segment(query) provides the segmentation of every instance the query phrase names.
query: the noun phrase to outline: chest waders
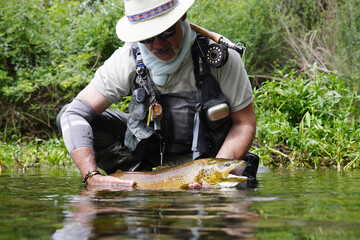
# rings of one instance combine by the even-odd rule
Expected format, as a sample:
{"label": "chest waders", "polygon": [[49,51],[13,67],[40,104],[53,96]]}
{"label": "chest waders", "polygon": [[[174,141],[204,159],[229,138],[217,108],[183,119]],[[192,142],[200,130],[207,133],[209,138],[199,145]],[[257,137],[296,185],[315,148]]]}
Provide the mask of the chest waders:
{"label": "chest waders", "polygon": [[[159,94],[155,85],[151,79],[149,73],[144,65],[139,49],[135,43],[132,48],[133,55],[137,65],[136,74],[134,81],[132,97],[129,106],[130,116],[128,120],[124,143],[131,151],[144,148],[143,154],[149,154],[144,149],[157,151],[161,156],[160,161],[162,165],[162,153],[168,153],[183,154],[193,152],[193,160],[208,157],[215,157],[221,146],[231,126],[230,113],[220,119],[210,119],[205,115],[209,109],[214,106],[218,106],[222,104],[229,110],[229,104],[228,100],[222,92],[216,80],[211,74],[209,65],[205,58],[209,45],[209,40],[202,36],[198,35],[191,51],[194,65],[194,72],[197,90],[177,93],[165,94]],[[162,109],[161,118],[154,118],[152,110],[154,105],[159,105]]]}

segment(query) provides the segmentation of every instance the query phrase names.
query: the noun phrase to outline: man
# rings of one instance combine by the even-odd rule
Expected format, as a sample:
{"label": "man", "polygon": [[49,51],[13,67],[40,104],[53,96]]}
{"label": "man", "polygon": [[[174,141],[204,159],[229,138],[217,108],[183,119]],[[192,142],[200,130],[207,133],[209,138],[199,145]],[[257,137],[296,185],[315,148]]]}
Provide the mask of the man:
{"label": "man", "polygon": [[[245,156],[254,138],[256,121],[252,100],[252,93],[250,84],[239,54],[230,48],[223,53],[228,60],[222,66],[210,67],[204,60],[204,52],[208,45],[206,41],[197,36],[186,19],[186,13],[195,0],[125,0],[125,16],[120,19],[116,28],[117,36],[126,43],[120,48],[98,69],[89,85],[59,114],[64,141],[73,159],[87,184],[121,184],[134,187],[134,181],[123,181],[110,176],[102,176],[97,170],[98,166],[109,173],[119,170],[147,170],[160,165],[175,165],[203,157],[210,157],[240,159]],[[132,92],[132,97],[129,109],[130,115],[109,109],[111,104]],[[207,184],[194,183],[188,186],[193,188],[207,187]],[[231,111],[231,116],[226,117],[227,105]],[[215,115],[211,115],[210,108],[214,109]]]}

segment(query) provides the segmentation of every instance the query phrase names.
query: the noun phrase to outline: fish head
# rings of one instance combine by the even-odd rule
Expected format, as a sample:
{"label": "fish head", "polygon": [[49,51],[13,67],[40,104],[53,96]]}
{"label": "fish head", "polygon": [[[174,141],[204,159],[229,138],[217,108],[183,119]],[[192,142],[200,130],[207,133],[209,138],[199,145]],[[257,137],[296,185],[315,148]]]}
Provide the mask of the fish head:
{"label": "fish head", "polygon": [[242,160],[230,159],[218,159],[214,158],[212,159],[208,159],[205,164],[202,173],[201,180],[204,182],[213,183],[217,183],[224,180],[231,179],[236,179],[242,181],[246,180],[246,177],[229,174],[232,170],[237,169],[239,173],[240,172],[244,171],[244,170],[246,166],[246,162]]}

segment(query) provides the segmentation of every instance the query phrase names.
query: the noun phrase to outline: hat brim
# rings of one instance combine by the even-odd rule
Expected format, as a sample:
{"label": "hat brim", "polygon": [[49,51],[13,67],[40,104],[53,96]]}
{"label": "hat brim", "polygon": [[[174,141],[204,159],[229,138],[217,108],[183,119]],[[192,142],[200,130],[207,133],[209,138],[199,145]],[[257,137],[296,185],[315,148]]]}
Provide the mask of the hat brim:
{"label": "hat brim", "polygon": [[118,22],[116,26],[116,33],[119,39],[125,42],[136,42],[150,38],[155,36],[161,33],[166,30],[178,21],[187,11],[193,4],[195,0],[179,0],[178,5],[168,12],[165,13],[153,18],[140,22],[136,23],[132,23],[128,20],[127,16],[122,17]]}

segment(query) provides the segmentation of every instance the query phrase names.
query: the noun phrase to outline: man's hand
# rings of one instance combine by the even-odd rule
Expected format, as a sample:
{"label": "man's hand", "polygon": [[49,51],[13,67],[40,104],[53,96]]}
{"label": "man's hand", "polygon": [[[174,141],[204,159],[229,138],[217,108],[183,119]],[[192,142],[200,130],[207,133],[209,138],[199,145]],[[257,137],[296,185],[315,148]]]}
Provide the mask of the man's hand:
{"label": "man's hand", "polygon": [[201,183],[192,183],[188,185],[189,189],[208,189],[213,187],[209,184],[205,182]]}
{"label": "man's hand", "polygon": [[[89,147],[80,147],[76,149],[75,149],[71,152],[71,156],[78,168],[82,174],[83,177],[88,173],[98,168],[95,162],[95,158],[93,149]],[[98,175],[93,175],[89,180],[88,178],[87,184],[92,185],[99,185],[110,186],[110,185],[122,187],[134,187],[136,181],[132,180],[121,180],[115,177],[111,176],[104,176],[100,175],[96,174]]]}

